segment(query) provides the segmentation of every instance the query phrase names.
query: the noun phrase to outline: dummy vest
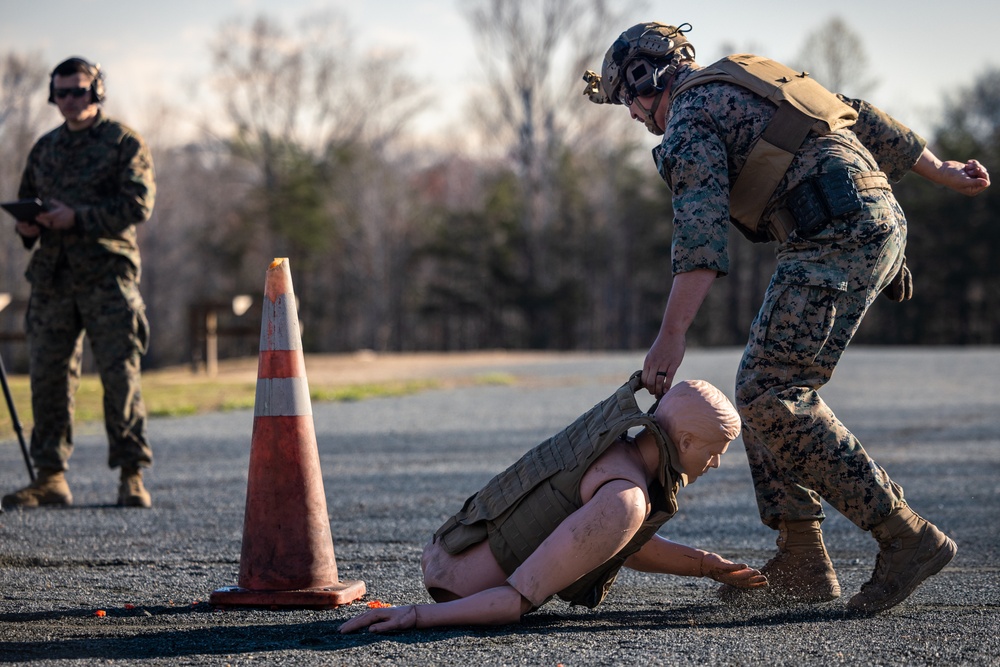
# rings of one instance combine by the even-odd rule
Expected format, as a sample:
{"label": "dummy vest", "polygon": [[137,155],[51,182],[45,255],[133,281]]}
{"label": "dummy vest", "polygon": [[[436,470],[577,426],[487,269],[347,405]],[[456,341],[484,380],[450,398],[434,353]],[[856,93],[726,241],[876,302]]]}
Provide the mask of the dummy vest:
{"label": "dummy vest", "polygon": [[753,145],[746,161],[731,188],[730,213],[733,222],[753,238],[766,240],[766,226],[760,218],[802,143],[810,131],[822,135],[853,125],[859,116],[856,111],[803,72],[798,72],[775,61],[751,54],[735,54],[722,59],[694,73],[671,91],[671,103],[681,93],[693,87],[713,82],[723,82],[741,86],[773,102],[778,107],[761,135]]}
{"label": "dummy vest", "polygon": [[509,576],[565,518],[580,506],[579,481],[590,465],[630,428],[645,427],[653,436],[659,450],[660,462],[658,480],[663,493],[656,497],[654,488],[649,489],[654,511],[629,543],[610,560],[557,594],[570,603],[594,607],[602,601],[627,557],[638,551],[677,510],[676,495],[679,483],[673,476],[674,457],[673,444],[652,415],[656,405],[646,413],[636,404],[635,393],[641,386],[641,372],[636,372],[616,393],[594,406],[562,431],[529,451],[518,461],[488,482],[479,492],[467,499],[460,512],[453,516],[434,535],[447,553],[456,554],[486,539],[500,565]]}

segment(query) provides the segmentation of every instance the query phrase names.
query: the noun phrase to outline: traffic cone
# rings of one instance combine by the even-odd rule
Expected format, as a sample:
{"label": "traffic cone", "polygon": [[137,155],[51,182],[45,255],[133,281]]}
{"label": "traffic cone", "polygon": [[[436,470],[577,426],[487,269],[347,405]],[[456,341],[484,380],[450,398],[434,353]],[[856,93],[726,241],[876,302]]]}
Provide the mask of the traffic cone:
{"label": "traffic cone", "polygon": [[363,596],[367,590],[363,581],[339,581],[324,491],[288,258],[276,258],[267,269],[251,449],[238,586],[219,588],[210,595],[210,603],[217,606],[255,606],[329,608],[346,604]]}

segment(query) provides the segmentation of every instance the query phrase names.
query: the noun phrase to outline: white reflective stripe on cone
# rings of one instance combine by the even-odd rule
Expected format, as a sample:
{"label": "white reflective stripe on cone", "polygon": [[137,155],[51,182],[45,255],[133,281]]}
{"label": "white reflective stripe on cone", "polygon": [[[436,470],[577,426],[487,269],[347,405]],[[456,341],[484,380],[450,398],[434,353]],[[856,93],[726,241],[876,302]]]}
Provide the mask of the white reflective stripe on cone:
{"label": "white reflective stripe on cone", "polygon": [[257,379],[254,417],[281,416],[307,416],[312,415],[310,396],[307,378],[303,377],[294,377],[290,378],[261,378]]}
{"label": "white reflective stripe on cone", "polygon": [[301,338],[297,316],[294,294],[280,295],[272,304],[265,299],[260,341],[260,350],[274,351],[279,350],[301,350]]}

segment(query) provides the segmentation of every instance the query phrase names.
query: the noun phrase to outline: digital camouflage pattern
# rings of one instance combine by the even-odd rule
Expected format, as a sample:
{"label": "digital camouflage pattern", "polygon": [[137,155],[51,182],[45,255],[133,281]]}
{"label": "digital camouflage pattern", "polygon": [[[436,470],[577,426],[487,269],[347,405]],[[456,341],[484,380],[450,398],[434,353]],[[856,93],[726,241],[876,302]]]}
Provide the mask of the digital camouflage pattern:
{"label": "digital camouflage pattern", "polygon": [[881,110],[865,101],[838,95],[842,101],[852,106],[859,114],[858,120],[851,129],[875,157],[881,170],[886,173],[890,181],[897,182],[912,169],[926,146],[926,141],[907,127]]}
{"label": "digital camouflage pattern", "polygon": [[[863,209],[836,219],[808,240],[794,234],[778,246],[776,269],[755,322],[737,375],[736,403],[744,423],[743,433],[762,521],[775,529],[782,520],[823,519],[821,497],[863,529],[868,531],[902,502],[903,493],[819,397],[818,391],[827,382],[873,300],[896,273],[902,263],[906,237],[906,219],[890,190],[877,189],[861,192]],[[669,110],[664,140],[653,152],[657,168],[673,192],[672,268],[675,274],[704,268],[728,274],[729,189],[776,107],[738,85],[711,83],[680,93]],[[872,106],[847,99],[860,113],[857,125],[822,136],[809,135],[796,155],[769,206],[806,178],[838,170],[868,172],[883,169],[896,181],[915,164],[924,146],[923,140]],[[677,71],[676,86],[698,68],[692,64]]]}
{"label": "digital camouflage pattern", "polygon": [[72,450],[72,423],[75,393],[81,370],[83,331],[89,338],[104,389],[104,407],[110,466],[143,467],[152,464],[152,454],[146,436],[146,412],[140,388],[140,357],[147,350],[149,330],[139,286],[141,264],[134,225],[150,218],[156,194],[152,156],[138,133],[102,115],[92,127],[78,132],[69,131],[65,124],[43,136],[30,151],[18,196],[61,200],[76,211],[77,227],[64,232],[43,228],[39,239],[24,239],[28,248],[40,239],[25,274],[32,286],[25,323],[30,346],[30,366],[34,420],[30,451],[38,469],[65,470]]}
{"label": "digital camouflage pattern", "polygon": [[[58,264],[66,262],[77,280],[86,281],[118,266],[120,257],[128,258],[138,276],[140,258],[134,224],[149,220],[155,199],[155,184],[152,157],[141,137],[133,130],[101,114],[93,126],[78,132],[69,131],[65,124],[41,137],[30,152],[19,189],[18,198],[60,199],[75,210],[79,229],[64,232],[42,229],[40,246],[31,259],[27,275],[34,285],[49,282]],[[35,242],[28,239],[29,248]]]}

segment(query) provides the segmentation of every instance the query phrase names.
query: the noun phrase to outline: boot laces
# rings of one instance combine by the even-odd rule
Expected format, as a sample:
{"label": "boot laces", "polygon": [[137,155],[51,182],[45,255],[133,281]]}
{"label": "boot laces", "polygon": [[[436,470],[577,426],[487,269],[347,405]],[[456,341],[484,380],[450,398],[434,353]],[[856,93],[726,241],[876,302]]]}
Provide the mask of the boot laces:
{"label": "boot laces", "polygon": [[899,550],[902,545],[900,540],[894,540],[886,544],[882,545],[878,554],[874,571],[869,581],[862,586],[862,590],[880,584],[887,579],[891,568],[890,563],[892,559],[892,554]]}
{"label": "boot laces", "polygon": [[775,555],[771,557],[761,569],[766,571],[777,570],[781,570],[788,554],[785,550],[779,550]]}

